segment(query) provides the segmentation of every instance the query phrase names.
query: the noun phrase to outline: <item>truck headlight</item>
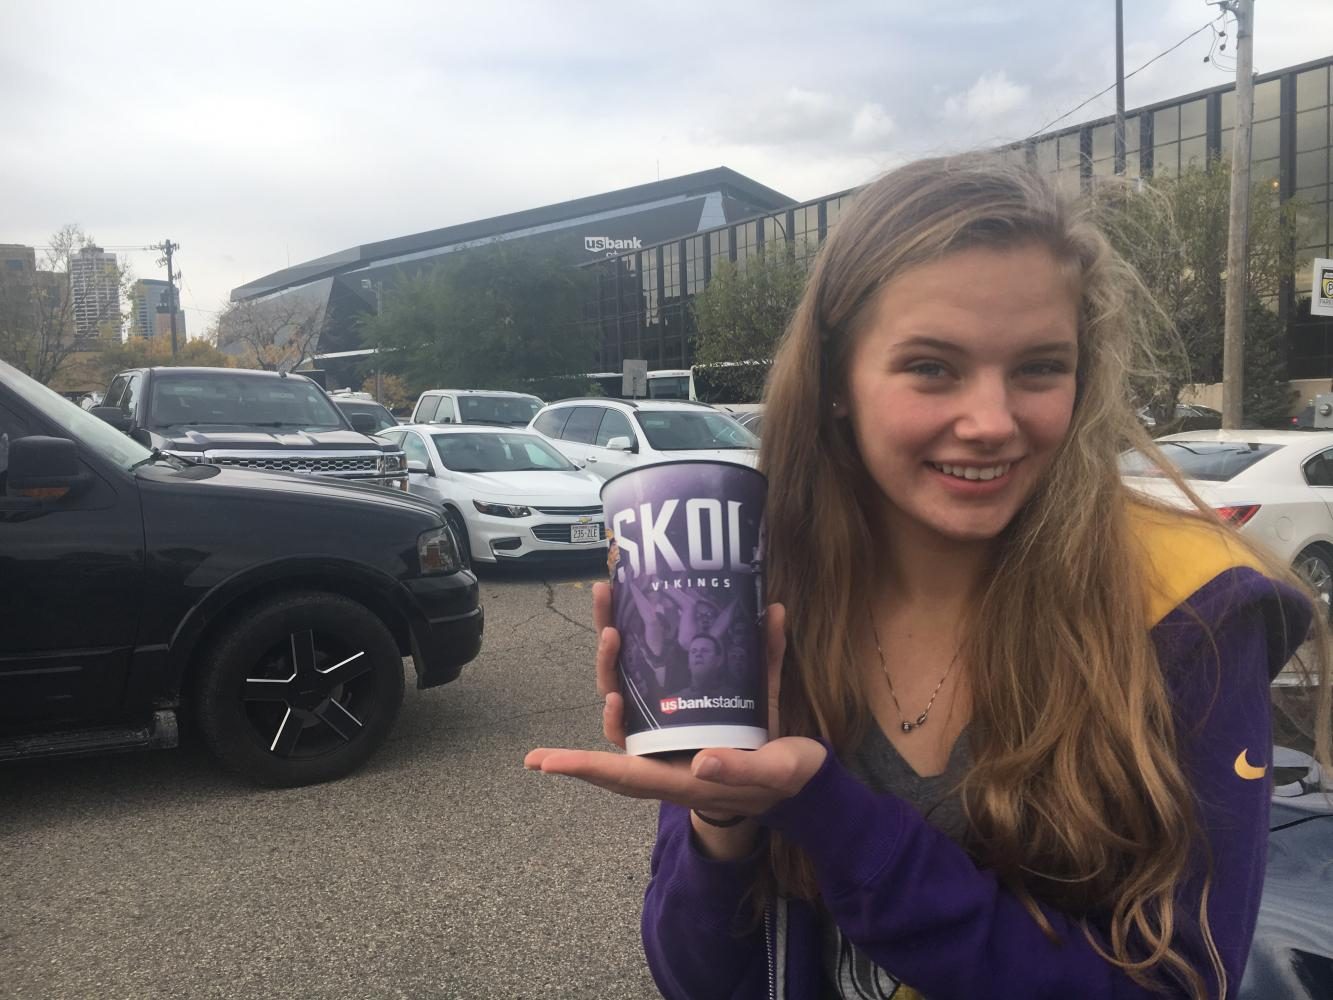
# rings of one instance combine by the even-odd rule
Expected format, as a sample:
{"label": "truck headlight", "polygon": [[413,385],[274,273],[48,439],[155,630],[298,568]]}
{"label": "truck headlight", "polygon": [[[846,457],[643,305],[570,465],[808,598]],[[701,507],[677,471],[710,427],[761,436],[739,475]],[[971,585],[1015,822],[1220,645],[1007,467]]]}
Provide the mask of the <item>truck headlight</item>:
{"label": "truck headlight", "polygon": [[400,474],[406,471],[406,455],[402,452],[383,454],[380,459],[380,475],[386,475]]}
{"label": "truck headlight", "polygon": [[529,507],[525,506],[483,502],[473,500],[474,507],[481,513],[501,517],[514,518],[527,517],[532,513]]}
{"label": "truck headlight", "polygon": [[420,571],[424,575],[450,574],[461,570],[461,562],[455,539],[450,529],[444,525],[423,532],[419,535],[417,543]]}

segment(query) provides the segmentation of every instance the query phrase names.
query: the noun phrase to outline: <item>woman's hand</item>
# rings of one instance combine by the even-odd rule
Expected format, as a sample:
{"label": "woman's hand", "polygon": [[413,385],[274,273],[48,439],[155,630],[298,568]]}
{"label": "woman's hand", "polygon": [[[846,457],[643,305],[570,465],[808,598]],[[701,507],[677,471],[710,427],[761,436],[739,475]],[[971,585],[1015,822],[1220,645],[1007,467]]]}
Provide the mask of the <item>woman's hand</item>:
{"label": "woman's hand", "polygon": [[[528,769],[574,777],[625,796],[669,801],[713,817],[758,816],[801,790],[826,759],[825,747],[810,738],[777,738],[755,752],[716,747],[700,751],[690,760],[673,760],[600,752],[542,748],[531,751],[523,762]],[[600,583],[593,588],[594,621],[599,633],[596,667],[598,692],[604,697],[603,726],[607,740],[624,751],[624,707],[615,667],[621,639],[611,623],[611,592],[608,584]],[[785,609],[779,604],[770,605],[765,620],[770,732],[777,732],[781,666],[785,649]],[[747,823],[723,829],[709,826],[694,818],[695,832],[714,856],[737,856],[754,839],[754,824]]]}

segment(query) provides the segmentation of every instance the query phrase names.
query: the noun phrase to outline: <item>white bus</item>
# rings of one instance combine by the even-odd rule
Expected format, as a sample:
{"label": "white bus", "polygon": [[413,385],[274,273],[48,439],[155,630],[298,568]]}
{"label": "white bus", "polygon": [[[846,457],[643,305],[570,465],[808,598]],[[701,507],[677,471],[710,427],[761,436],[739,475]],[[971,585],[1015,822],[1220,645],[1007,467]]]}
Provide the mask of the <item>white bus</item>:
{"label": "white bus", "polygon": [[[647,375],[648,383],[648,398],[659,399],[690,399],[691,369],[664,369],[662,370],[650,370]],[[602,372],[585,375],[590,384],[600,387],[601,394],[609,398],[626,398],[622,392],[623,376],[621,372]]]}

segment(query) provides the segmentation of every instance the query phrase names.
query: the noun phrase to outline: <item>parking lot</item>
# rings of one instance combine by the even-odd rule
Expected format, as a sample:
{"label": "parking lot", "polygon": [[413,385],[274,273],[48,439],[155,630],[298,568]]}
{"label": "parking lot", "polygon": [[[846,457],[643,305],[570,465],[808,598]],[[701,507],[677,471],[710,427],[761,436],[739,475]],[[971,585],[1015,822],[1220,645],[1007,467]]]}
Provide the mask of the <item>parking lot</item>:
{"label": "parking lot", "polygon": [[409,688],[391,741],[358,774],[333,784],[283,791],[259,790],[223,775],[200,748],[68,761],[46,761],[0,770],[0,995],[15,998],[243,997],[640,998],[658,995],[643,965],[637,925],[656,809],[522,769],[524,751],[539,745],[599,746],[600,706],[593,687],[589,586],[599,572],[594,563],[568,570],[490,572],[481,579],[487,623],[482,653],[457,682],[421,693]]}

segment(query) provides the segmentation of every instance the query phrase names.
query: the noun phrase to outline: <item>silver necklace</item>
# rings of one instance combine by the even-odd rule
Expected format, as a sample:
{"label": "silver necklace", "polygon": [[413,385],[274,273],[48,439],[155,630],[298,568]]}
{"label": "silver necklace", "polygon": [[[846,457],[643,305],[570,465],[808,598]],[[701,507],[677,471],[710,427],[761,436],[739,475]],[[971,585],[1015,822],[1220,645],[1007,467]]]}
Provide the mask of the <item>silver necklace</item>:
{"label": "silver necklace", "polygon": [[929,713],[944,683],[958,659],[961,648],[956,650],[949,664],[932,694],[927,705],[921,714],[913,721],[905,719],[890,677],[876,625],[872,619],[872,632],[883,673],[900,721],[900,728],[903,733],[910,733],[927,722]]}

